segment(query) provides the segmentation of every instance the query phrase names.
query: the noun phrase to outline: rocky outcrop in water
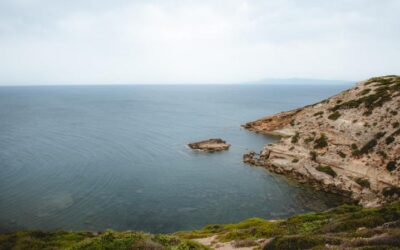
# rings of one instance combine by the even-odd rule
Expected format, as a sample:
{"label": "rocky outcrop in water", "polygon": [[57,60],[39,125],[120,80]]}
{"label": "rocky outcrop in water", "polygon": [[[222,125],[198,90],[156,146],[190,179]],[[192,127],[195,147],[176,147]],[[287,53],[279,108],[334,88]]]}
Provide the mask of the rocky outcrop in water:
{"label": "rocky outcrop in water", "polygon": [[216,139],[210,139],[198,142],[196,142],[188,144],[188,146],[192,149],[208,152],[214,152],[219,151],[228,150],[231,145],[226,143],[227,142],[219,138],[214,138]]}
{"label": "rocky outcrop in water", "polygon": [[363,205],[369,207],[378,206],[388,202],[399,200],[400,192],[400,76],[385,76],[373,78],[359,83],[354,87],[316,104],[266,117],[243,125],[246,129],[260,133],[278,135],[282,136],[278,143],[266,145],[259,155],[253,152],[244,155],[243,160],[247,163],[266,167],[272,171],[283,174],[289,175],[301,181],[310,183],[317,188],[351,197]]}

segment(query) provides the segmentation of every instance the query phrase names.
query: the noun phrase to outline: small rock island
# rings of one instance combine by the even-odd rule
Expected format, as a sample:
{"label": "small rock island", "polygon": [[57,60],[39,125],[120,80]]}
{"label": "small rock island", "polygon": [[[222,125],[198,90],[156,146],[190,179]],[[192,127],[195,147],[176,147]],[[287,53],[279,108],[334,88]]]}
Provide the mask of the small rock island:
{"label": "small rock island", "polygon": [[188,144],[188,146],[192,149],[198,150],[206,152],[214,152],[219,151],[228,150],[231,145],[226,143],[227,142],[219,138],[212,138],[214,139],[210,139],[202,141],[191,143]]}

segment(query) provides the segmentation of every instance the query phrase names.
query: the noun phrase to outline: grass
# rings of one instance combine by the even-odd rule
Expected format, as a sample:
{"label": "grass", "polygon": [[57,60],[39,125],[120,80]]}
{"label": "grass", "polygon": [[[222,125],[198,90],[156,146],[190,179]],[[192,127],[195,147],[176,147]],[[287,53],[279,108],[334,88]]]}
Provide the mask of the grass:
{"label": "grass", "polygon": [[[395,247],[400,247],[400,222],[393,227],[381,227],[386,223],[400,220],[400,204],[398,203],[381,208],[367,209],[352,205],[344,205],[324,212],[303,214],[292,217],[285,220],[275,221],[269,221],[257,218],[253,218],[236,224],[217,225],[207,226],[202,229],[191,232],[182,232],[176,233],[179,237],[191,239],[196,235],[216,235],[218,240],[224,242],[229,241],[254,242],[254,240],[261,238],[272,238],[272,240],[266,245],[264,249],[324,249],[326,244],[331,245],[332,249],[350,249],[360,247],[360,243],[364,247],[370,246],[372,247],[377,246],[384,250],[386,246],[391,249],[398,249]],[[357,239],[363,239],[363,241],[355,243]]]}
{"label": "grass", "polygon": [[[263,249],[322,249],[328,244],[334,249],[368,249],[398,249],[400,245],[400,202],[380,208],[364,208],[354,205],[344,205],[322,212],[310,213],[298,215],[283,220],[271,221],[259,218],[253,218],[234,224],[215,224],[206,226],[199,230],[179,232],[172,234],[151,234],[130,231],[122,232],[108,231],[99,233],[83,232],[55,232],[23,231],[11,233],[0,234],[0,249],[94,249],[103,250],[110,249],[133,250],[137,249],[156,250],[194,250],[207,248],[193,241],[193,239],[207,237],[215,235],[219,242],[232,242],[235,247],[256,246],[256,239],[272,239]],[[400,188],[391,188],[386,191],[388,196],[400,193]]]}
{"label": "grass", "polygon": [[107,231],[99,234],[95,234],[90,232],[63,232],[65,231],[55,232],[27,231],[20,231],[20,232],[0,234],[0,249],[36,249],[40,250],[53,249],[90,250],[99,250],[114,249],[119,250],[131,249],[166,250],[188,250],[207,249],[206,247],[186,239],[182,239],[172,235],[163,235],[159,234],[153,235],[140,232],[132,232],[128,231],[124,232]]}

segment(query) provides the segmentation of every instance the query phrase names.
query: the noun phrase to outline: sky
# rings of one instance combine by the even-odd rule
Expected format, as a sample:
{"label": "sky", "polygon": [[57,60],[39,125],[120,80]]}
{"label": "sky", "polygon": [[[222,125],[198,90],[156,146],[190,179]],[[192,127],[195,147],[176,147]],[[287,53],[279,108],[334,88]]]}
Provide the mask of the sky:
{"label": "sky", "polygon": [[297,78],[361,80],[374,76],[400,73],[400,0],[268,0],[261,1],[231,0],[137,0],[0,0],[0,85],[53,84],[192,83],[232,83],[254,81],[267,78]]}

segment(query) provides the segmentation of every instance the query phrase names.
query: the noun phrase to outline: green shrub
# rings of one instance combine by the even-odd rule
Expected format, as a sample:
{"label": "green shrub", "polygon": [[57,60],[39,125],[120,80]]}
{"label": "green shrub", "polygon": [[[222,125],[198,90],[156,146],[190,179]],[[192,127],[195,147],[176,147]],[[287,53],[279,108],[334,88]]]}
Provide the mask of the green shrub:
{"label": "green shrub", "polygon": [[385,139],[385,143],[388,145],[392,143],[395,139],[393,136],[389,136]]}
{"label": "green shrub", "polygon": [[396,128],[400,126],[400,122],[394,122],[393,124],[392,122],[392,127],[395,128]]}
{"label": "green shrub", "polygon": [[346,158],[346,154],[341,151],[339,151],[337,152],[340,157],[342,158]]}
{"label": "green shrub", "polygon": [[310,154],[311,160],[316,161],[317,156],[317,152],[313,151],[311,151]]}
{"label": "green shrub", "polygon": [[292,163],[296,163],[299,162],[299,159],[295,158],[292,160]]}
{"label": "green shrub", "polygon": [[357,213],[351,214],[345,219],[336,221],[336,222],[325,225],[321,230],[321,231],[326,233],[331,232],[342,232],[354,230],[361,227],[365,227],[369,228],[379,226],[377,225],[382,225],[385,221],[383,217],[380,214],[376,213],[366,213],[360,212],[362,213]]}
{"label": "green shrub", "polygon": [[316,149],[323,148],[328,146],[327,138],[325,134],[321,133],[320,137],[315,140],[314,143],[314,148]]}
{"label": "green shrub", "polygon": [[384,151],[380,150],[381,151],[376,152],[383,157],[385,159],[387,159],[388,156],[387,155]]}
{"label": "green shrub", "polygon": [[372,139],[365,144],[360,150],[360,154],[365,154],[371,151],[377,144],[377,140],[375,138],[373,139]]}
{"label": "green shrub", "polygon": [[363,90],[358,94],[360,95],[364,95],[368,94],[371,90],[370,88],[367,88]]}
{"label": "green shrub", "polygon": [[328,118],[328,119],[332,120],[336,120],[342,115],[337,111],[335,111],[335,112],[329,115]]}
{"label": "green shrub", "polygon": [[160,244],[164,246],[173,246],[178,245],[181,241],[178,237],[162,234],[157,234],[152,237],[152,239],[153,241]]}
{"label": "green shrub", "polygon": [[293,236],[288,236],[278,237],[266,244],[263,250],[289,250],[310,249],[319,246],[323,247],[326,244],[334,245],[338,245],[342,242],[337,239],[331,239],[327,237],[308,235],[295,235]]}
{"label": "green shrub", "polygon": [[293,137],[292,135],[291,142],[293,143],[297,143],[299,139],[299,134],[297,131]]}
{"label": "green shrub", "polygon": [[392,133],[391,136],[395,137],[396,136],[400,135],[400,129],[398,129]]}
{"label": "green shrub", "polygon": [[309,143],[313,141],[315,139],[312,137],[306,137],[308,138],[304,139],[304,142],[308,144]]}
{"label": "green shrub", "polygon": [[376,139],[379,139],[383,137],[386,133],[387,132],[378,132],[375,136]]}
{"label": "green shrub", "polygon": [[355,156],[359,156],[360,154],[360,150],[359,150],[357,145],[353,143],[354,144],[351,144],[352,155]]}
{"label": "green shrub", "polygon": [[135,249],[152,250],[162,250],[165,248],[160,244],[158,243],[153,241],[150,239],[143,239],[137,241],[132,244],[131,249]]}
{"label": "green shrub", "polygon": [[[338,104],[331,108],[332,111],[336,111],[340,109],[348,109],[357,108],[362,105],[368,110],[363,115],[368,115],[372,113],[373,109],[380,107],[385,103],[392,100],[392,94],[400,91],[400,85],[396,84],[391,84],[394,83],[390,80],[382,78],[378,78],[373,82],[379,82],[374,86],[377,86],[373,93],[368,95],[364,94],[362,97]],[[367,82],[366,85],[373,83],[371,82]]]}
{"label": "green shrub", "polygon": [[321,111],[314,113],[313,116],[322,116],[324,113],[324,111]]}
{"label": "green shrub", "polygon": [[358,178],[354,181],[361,186],[366,188],[370,188],[370,183],[368,179],[360,178]]}
{"label": "green shrub", "polygon": [[392,171],[396,170],[397,166],[396,168],[396,162],[394,161],[390,161],[390,163],[389,161],[386,167],[386,168],[388,171]]}
{"label": "green shrub", "polygon": [[331,167],[327,166],[318,166],[316,169],[321,172],[325,173],[333,177],[336,177],[337,175],[336,173]]}
{"label": "green shrub", "polygon": [[387,196],[392,196],[396,194],[396,195],[400,196],[400,187],[387,187],[386,189],[385,187],[382,193],[384,196],[389,197]]}

